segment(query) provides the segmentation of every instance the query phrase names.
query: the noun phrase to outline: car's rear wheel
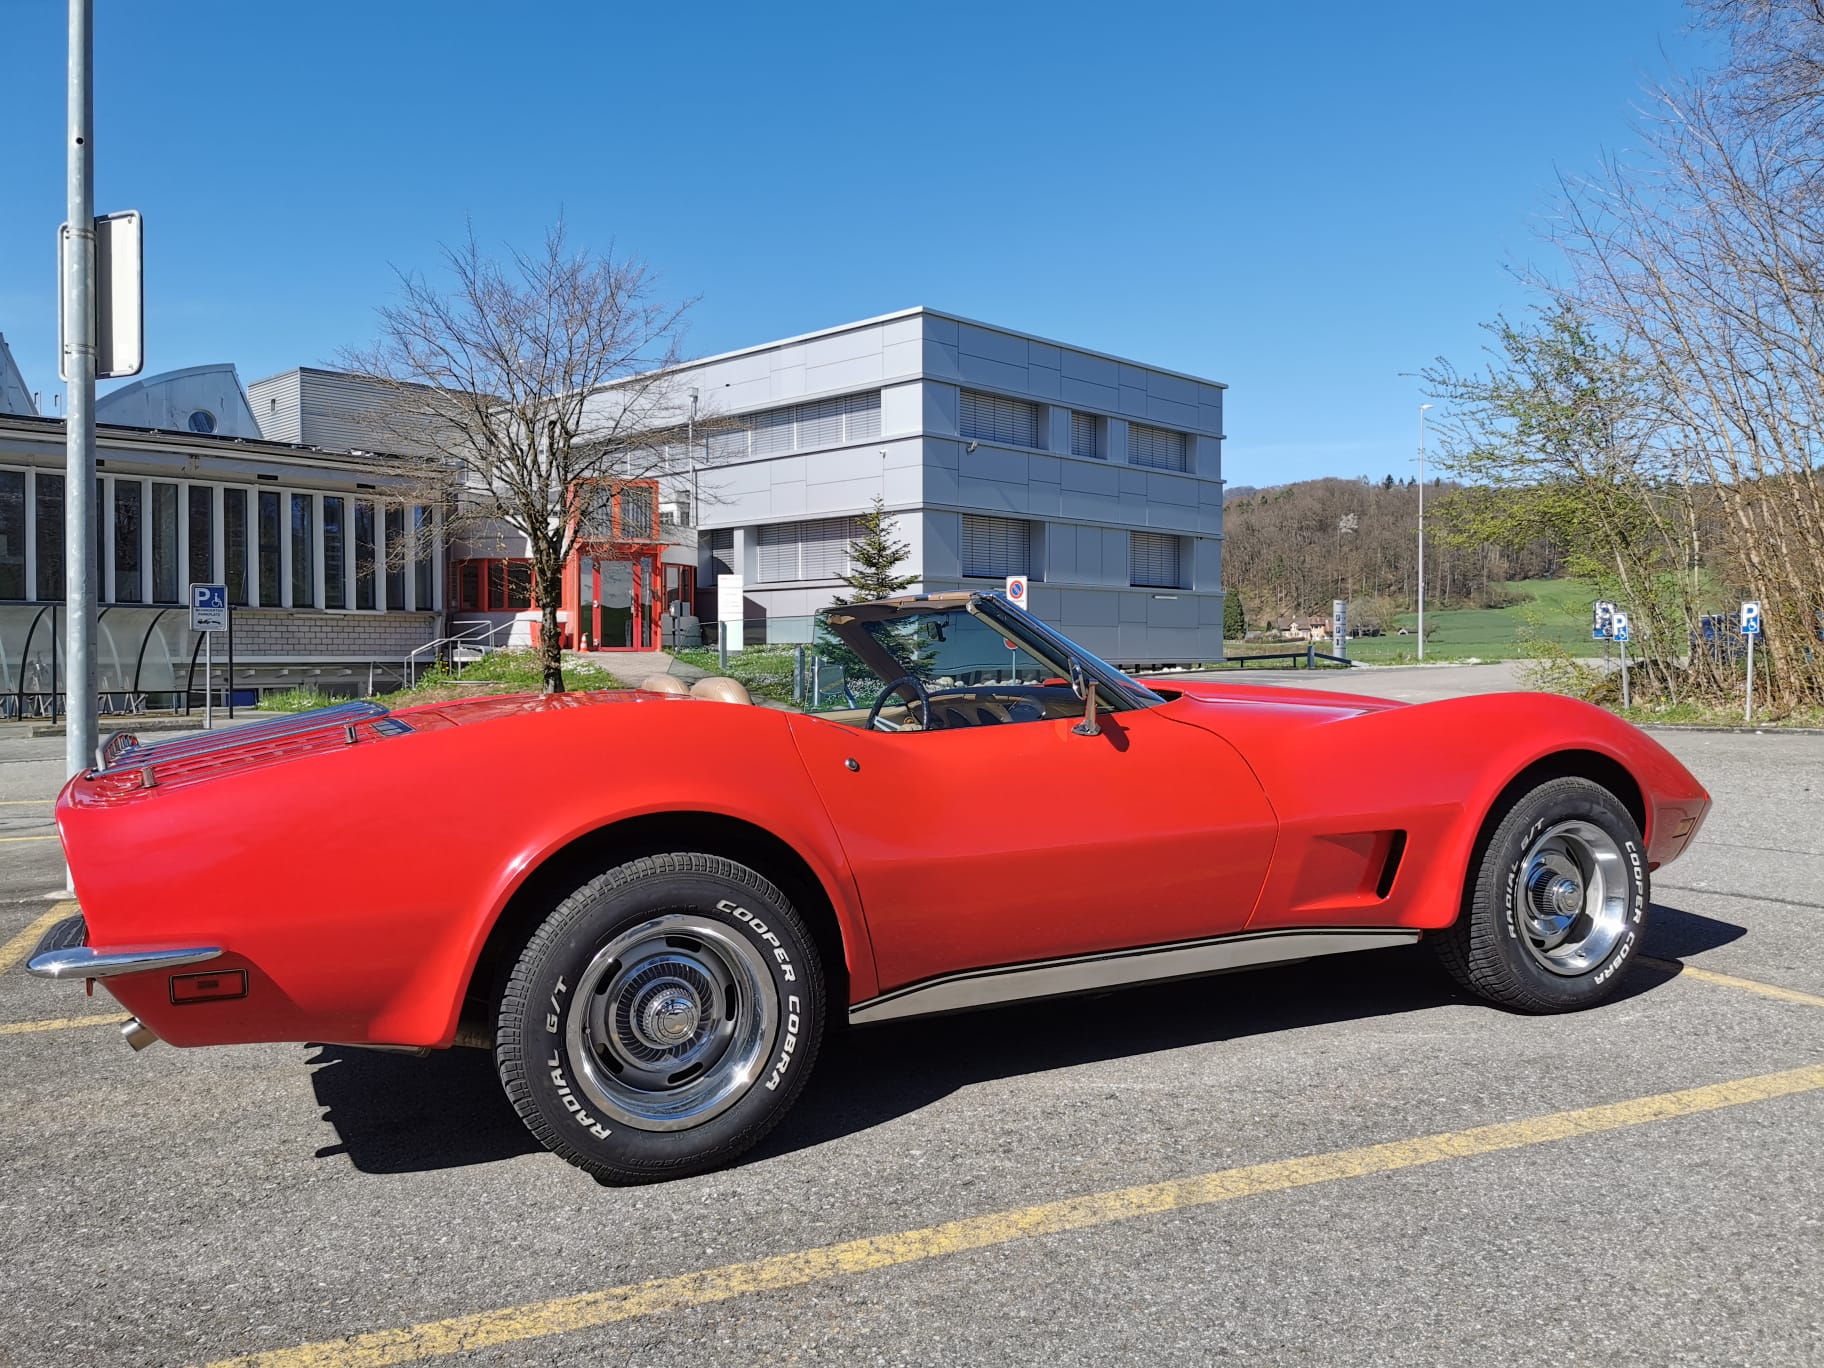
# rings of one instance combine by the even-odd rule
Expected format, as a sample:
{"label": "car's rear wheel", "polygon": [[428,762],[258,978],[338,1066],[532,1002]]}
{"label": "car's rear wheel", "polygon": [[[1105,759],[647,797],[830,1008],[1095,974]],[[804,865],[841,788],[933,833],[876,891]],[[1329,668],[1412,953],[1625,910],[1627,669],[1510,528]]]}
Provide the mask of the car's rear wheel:
{"label": "car's rear wheel", "polygon": [[1641,836],[1633,817],[1612,793],[1589,780],[1567,777],[1546,782],[1516,799],[1477,848],[1457,923],[1432,938],[1444,965],[1464,987],[1505,1007],[1536,1013],[1571,1011],[1596,1005],[1614,994],[1623,969],[1640,948],[1649,900],[1649,883]]}
{"label": "car's rear wheel", "polygon": [[530,1129],[549,1149],[608,1183],[639,1183],[692,1174],[729,1162],[769,1132],[797,1098],[816,1056],[826,1013],[821,969],[812,937],[781,891],[752,869],[715,855],[675,853],[644,857],[603,873],[564,899],[533,934],[507,979],[498,1003],[496,1060],[507,1094]]}

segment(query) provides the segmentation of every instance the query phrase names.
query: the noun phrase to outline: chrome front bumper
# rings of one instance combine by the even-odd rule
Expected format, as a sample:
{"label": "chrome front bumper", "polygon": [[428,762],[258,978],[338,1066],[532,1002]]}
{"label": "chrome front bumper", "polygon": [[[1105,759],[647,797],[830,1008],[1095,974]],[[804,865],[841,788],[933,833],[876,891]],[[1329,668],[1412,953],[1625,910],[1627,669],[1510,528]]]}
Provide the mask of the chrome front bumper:
{"label": "chrome front bumper", "polygon": [[220,947],[139,948],[99,951],[86,946],[86,924],[81,914],[56,923],[42,939],[25,966],[30,974],[52,979],[94,979],[207,962],[223,955]]}

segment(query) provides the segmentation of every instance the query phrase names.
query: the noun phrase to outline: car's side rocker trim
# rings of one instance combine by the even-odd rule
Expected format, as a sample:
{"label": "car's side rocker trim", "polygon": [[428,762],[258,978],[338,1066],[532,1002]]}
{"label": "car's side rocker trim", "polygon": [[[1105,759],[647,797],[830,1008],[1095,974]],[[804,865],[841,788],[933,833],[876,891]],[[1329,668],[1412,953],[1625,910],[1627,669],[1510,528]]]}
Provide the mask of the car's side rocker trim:
{"label": "car's side rocker trim", "polygon": [[1312,928],[1246,932],[1220,937],[973,970],[913,983],[850,1007],[850,1024],[865,1024],[907,1017],[943,1013],[1021,1000],[1073,994],[1133,984],[1199,976],[1228,970],[1413,943],[1421,932],[1404,928]]}

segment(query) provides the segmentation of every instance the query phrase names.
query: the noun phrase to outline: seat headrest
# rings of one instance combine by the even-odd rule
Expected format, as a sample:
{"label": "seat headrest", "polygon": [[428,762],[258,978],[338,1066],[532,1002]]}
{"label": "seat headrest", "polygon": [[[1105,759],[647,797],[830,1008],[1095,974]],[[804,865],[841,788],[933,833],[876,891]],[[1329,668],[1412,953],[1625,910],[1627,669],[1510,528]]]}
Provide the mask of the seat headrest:
{"label": "seat headrest", "polygon": [[693,697],[706,700],[751,705],[752,700],[747,688],[733,678],[712,676],[701,679],[690,687],[689,692]]}
{"label": "seat headrest", "polygon": [[681,678],[667,674],[655,674],[644,679],[636,686],[640,691],[682,696],[690,694],[690,688]]}

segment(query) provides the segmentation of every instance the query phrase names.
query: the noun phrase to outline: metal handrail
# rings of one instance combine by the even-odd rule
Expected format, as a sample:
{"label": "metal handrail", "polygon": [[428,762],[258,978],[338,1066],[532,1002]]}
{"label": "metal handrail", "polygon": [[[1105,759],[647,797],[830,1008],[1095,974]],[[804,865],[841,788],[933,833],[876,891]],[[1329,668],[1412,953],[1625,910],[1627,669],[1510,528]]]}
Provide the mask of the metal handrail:
{"label": "metal handrail", "polygon": [[415,648],[405,656],[402,666],[402,676],[408,689],[416,684],[416,659],[425,653],[447,645],[472,645],[478,642],[486,643],[485,655],[496,649],[491,638],[502,629],[510,629],[513,623],[490,624],[484,621],[470,623],[466,630],[438,637]]}

